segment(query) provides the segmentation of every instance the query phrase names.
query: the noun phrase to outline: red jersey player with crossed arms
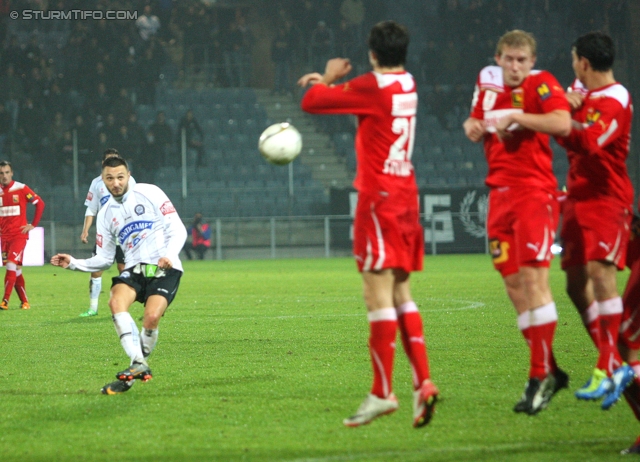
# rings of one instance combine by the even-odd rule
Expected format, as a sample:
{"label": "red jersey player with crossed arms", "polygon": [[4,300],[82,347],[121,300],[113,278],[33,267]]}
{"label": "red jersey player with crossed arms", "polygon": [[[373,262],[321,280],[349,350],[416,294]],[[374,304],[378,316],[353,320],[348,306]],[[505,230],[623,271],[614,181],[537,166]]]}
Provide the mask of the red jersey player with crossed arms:
{"label": "red jersey player with crossed arms", "polygon": [[[11,293],[15,287],[21,302],[21,309],[25,310],[30,308],[25,288],[25,282],[22,273],[22,261],[28,237],[28,233],[37,226],[44,210],[45,205],[43,200],[25,184],[14,181],[11,163],[7,161],[0,161],[0,234],[3,263],[6,269],[4,282],[5,288],[3,299],[0,303],[0,309],[8,310]],[[35,213],[31,223],[27,222],[26,214],[27,202],[35,205]]]}
{"label": "red jersey player with crossed arms", "polygon": [[[567,97],[574,109],[571,136],[557,139],[567,150],[570,166],[567,185],[568,193],[563,209],[563,253],[562,266],[566,273],[568,294],[576,306],[599,352],[596,368],[587,384],[575,393],[579,399],[595,400],[603,398],[601,408],[607,410],[617,402],[634,379],[634,369],[624,362],[617,345],[623,312],[623,302],[617,290],[617,272],[624,269],[626,259],[633,269],[633,255],[627,256],[627,244],[629,240],[633,198],[633,187],[627,172],[626,161],[628,156],[633,112],[630,94],[614,77],[612,69],[615,56],[614,41],[603,32],[591,32],[578,38],[572,47],[572,64],[577,80]],[[621,337],[623,350],[637,348],[639,344],[624,329]],[[638,406],[640,396],[635,392],[635,406],[629,401],[639,418]],[[627,360],[640,371],[640,363],[635,360],[627,355]]]}
{"label": "red jersey player with crossed arms", "polygon": [[485,184],[490,187],[487,229],[494,266],[502,275],[507,293],[518,314],[517,324],[530,349],[529,377],[522,397],[513,410],[533,415],[545,408],[553,395],[559,390],[568,386],[568,377],[555,363],[552,347],[557,321],[557,312],[548,281],[549,267],[551,256],[550,248],[554,240],[559,214],[559,206],[556,198],[557,182],[552,170],[552,154],[548,135],[568,136],[571,126],[570,109],[562,89],[553,75],[545,71],[532,70],[536,60],[536,42],[532,35],[524,31],[514,30],[503,35],[497,43],[495,60],[499,66],[488,66],[481,70],[476,85],[471,114],[463,126],[467,137],[474,142],[483,141],[489,169]]}
{"label": "red jersey player with crossed arms", "polygon": [[324,75],[314,73],[303,76],[298,83],[303,87],[313,84],[302,100],[302,109],[308,112],[323,114],[355,114],[359,120],[355,144],[358,167],[354,184],[359,193],[354,225],[353,250],[362,279],[370,329],[369,346],[374,375],[372,390],[354,415],[344,420],[346,426],[354,427],[366,424],[378,417],[396,411],[398,403],[391,386],[396,334],[398,327],[413,371],[414,399],[413,425],[417,428],[428,424],[433,414],[438,392],[430,377],[421,316],[411,296],[409,281],[410,272],[421,270],[424,252],[423,231],[419,221],[418,192],[411,157],[414,143],[417,97],[414,79],[404,68],[409,40],[406,28],[392,21],[378,23],[371,29],[368,41],[370,62],[374,70],[342,84],[333,85],[352,70],[348,59],[336,58],[328,61]]}

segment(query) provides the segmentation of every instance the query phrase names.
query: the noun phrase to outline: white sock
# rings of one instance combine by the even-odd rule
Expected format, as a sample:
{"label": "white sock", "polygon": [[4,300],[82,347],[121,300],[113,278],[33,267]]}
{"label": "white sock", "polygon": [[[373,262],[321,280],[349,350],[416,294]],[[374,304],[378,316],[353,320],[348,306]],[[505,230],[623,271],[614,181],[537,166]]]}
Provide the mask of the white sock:
{"label": "white sock", "polygon": [[120,339],[121,344],[126,354],[131,358],[131,363],[136,362],[144,362],[144,357],[141,350],[139,332],[134,320],[128,312],[121,312],[113,315],[112,317],[116,331]]}
{"label": "white sock", "polygon": [[143,328],[140,336],[141,340],[141,346],[144,356],[147,357],[151,354],[154,349],[157,342],[158,336],[158,329],[149,329]]}
{"label": "white sock", "polygon": [[98,310],[98,306],[99,296],[101,291],[102,281],[101,277],[95,278],[92,277],[90,280],[90,310],[97,312]]}

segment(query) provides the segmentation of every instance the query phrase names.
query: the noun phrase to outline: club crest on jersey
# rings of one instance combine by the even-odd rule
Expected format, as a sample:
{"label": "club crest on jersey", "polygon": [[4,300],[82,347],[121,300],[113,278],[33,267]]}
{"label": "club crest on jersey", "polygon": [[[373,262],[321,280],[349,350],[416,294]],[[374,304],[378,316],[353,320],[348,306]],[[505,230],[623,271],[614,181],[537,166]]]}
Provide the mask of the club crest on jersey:
{"label": "club crest on jersey", "polygon": [[91,201],[93,198],[93,194],[90,190],[87,195],[86,201]]}
{"label": "club crest on jersey", "polygon": [[124,226],[118,235],[118,239],[120,243],[120,245],[124,245],[125,242],[131,235],[132,239],[132,243],[128,247],[130,248],[138,244],[142,238],[146,236],[145,231],[152,228],[154,222],[148,221],[135,221]]}
{"label": "club crest on jersey", "polygon": [[97,246],[102,248],[103,242],[103,236],[100,234],[96,234],[96,244]]}
{"label": "club crest on jersey", "polygon": [[524,106],[524,92],[522,88],[516,88],[511,92],[512,107],[517,108],[523,108]]}
{"label": "club crest on jersey", "polygon": [[593,108],[589,108],[587,113],[586,116],[586,121],[587,125],[591,126],[599,120],[601,115],[600,111],[594,110]]}
{"label": "club crest on jersey", "polygon": [[19,200],[19,196],[17,195],[13,195],[12,199],[14,204],[18,204],[20,202]]}
{"label": "club crest on jersey", "polygon": [[144,206],[141,204],[139,204],[135,206],[134,211],[137,215],[140,215],[144,214],[145,210]]}
{"label": "club crest on jersey", "polygon": [[101,206],[103,206],[107,203],[111,196],[110,195],[106,195],[101,198],[100,201]]}
{"label": "club crest on jersey", "polygon": [[551,96],[551,92],[547,84],[546,83],[542,83],[541,85],[537,87],[537,92],[541,100],[543,101],[547,99]]}
{"label": "club crest on jersey", "polygon": [[160,210],[163,215],[165,215],[176,212],[175,208],[171,202],[172,201],[166,201],[160,206]]}

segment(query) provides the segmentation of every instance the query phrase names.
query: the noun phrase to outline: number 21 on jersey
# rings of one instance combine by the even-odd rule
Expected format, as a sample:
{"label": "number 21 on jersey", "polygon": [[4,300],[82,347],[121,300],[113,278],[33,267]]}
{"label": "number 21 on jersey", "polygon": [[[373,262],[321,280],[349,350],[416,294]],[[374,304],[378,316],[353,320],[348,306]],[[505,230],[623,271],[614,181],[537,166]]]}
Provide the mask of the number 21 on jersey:
{"label": "number 21 on jersey", "polygon": [[388,157],[384,164],[383,173],[395,176],[399,176],[403,177],[410,176],[413,169],[411,161],[415,140],[417,100],[417,94],[415,92],[404,94],[393,94],[391,115],[394,117],[392,121],[391,128],[392,133],[398,135],[396,139],[390,147]]}

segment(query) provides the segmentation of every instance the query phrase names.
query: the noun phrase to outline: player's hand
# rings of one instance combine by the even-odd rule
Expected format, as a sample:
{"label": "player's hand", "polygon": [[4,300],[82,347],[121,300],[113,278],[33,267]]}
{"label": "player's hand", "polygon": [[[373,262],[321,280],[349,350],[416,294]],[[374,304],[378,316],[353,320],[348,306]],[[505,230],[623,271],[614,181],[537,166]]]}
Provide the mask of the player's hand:
{"label": "player's hand", "polygon": [[58,266],[63,268],[67,268],[69,266],[70,262],[71,256],[67,254],[56,254],[51,258],[50,263],[54,266]]}
{"label": "player's hand", "polygon": [[513,115],[509,114],[504,117],[500,118],[495,125],[496,133],[500,141],[503,141],[513,136],[512,131],[518,128],[517,122],[513,119]]}
{"label": "player's hand", "polygon": [[165,270],[170,269],[172,268],[172,264],[171,260],[166,257],[161,257],[158,262],[158,267],[161,269]]}
{"label": "player's hand", "polygon": [[34,229],[34,226],[30,225],[32,224],[28,224],[22,227],[21,228],[21,233],[23,234],[27,234],[32,230]]}
{"label": "player's hand", "polygon": [[344,58],[333,58],[326,63],[325,72],[322,79],[325,84],[330,85],[336,81],[342,78],[351,72],[352,66],[349,60]]}
{"label": "player's hand", "polygon": [[584,96],[580,93],[576,92],[570,92],[566,94],[567,101],[568,101],[572,111],[579,109],[582,105],[584,100]]}
{"label": "player's hand", "polygon": [[463,127],[467,138],[473,142],[480,142],[482,139],[486,131],[486,126],[484,121],[479,119],[469,118],[464,122]]}
{"label": "player's hand", "polygon": [[316,72],[317,73],[310,73],[303,76],[298,80],[297,84],[301,87],[305,87],[310,84],[314,84],[318,83],[322,81],[322,75]]}
{"label": "player's hand", "polygon": [[83,230],[80,237],[82,242],[86,244],[88,243],[88,231]]}

